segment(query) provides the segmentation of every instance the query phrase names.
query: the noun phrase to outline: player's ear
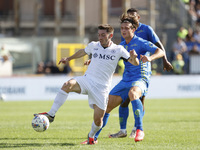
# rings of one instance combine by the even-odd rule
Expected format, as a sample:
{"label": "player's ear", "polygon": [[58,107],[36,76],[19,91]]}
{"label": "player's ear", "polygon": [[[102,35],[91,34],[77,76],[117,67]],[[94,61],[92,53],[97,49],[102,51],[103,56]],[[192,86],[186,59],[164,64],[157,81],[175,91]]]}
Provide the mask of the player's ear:
{"label": "player's ear", "polygon": [[113,37],[113,33],[112,32],[109,36],[109,38],[112,38]]}

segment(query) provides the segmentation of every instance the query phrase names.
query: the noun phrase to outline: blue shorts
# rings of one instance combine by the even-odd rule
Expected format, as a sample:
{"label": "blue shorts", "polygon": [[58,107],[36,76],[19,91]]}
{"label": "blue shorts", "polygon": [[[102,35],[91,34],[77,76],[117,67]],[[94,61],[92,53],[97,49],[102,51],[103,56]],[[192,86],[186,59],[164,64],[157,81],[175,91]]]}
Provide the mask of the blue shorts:
{"label": "blue shorts", "polygon": [[109,95],[116,95],[121,97],[123,102],[122,103],[129,97],[128,95],[129,91],[133,86],[137,86],[141,89],[142,93],[142,96],[146,96],[147,95],[148,85],[144,80],[140,79],[141,80],[130,81],[132,82],[126,82],[121,80],[110,92]]}

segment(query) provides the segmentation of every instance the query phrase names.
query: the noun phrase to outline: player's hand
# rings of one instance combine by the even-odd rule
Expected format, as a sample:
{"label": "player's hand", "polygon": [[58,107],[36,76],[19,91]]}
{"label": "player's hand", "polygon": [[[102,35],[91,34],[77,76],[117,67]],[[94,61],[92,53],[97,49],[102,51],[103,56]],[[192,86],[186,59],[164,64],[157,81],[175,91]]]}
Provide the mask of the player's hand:
{"label": "player's hand", "polygon": [[163,68],[164,72],[165,70],[169,71],[173,69],[173,67],[171,63],[169,61],[165,60],[164,62],[163,60]]}
{"label": "player's hand", "polygon": [[59,62],[58,64],[63,63],[64,64],[68,64],[69,63],[69,59],[65,57],[66,58],[62,58]]}
{"label": "player's hand", "polygon": [[148,57],[144,55],[140,55],[140,61],[144,62],[142,63],[151,62],[151,59]]}
{"label": "player's hand", "polygon": [[90,59],[86,61],[85,60],[84,65],[89,65],[91,61],[91,59]]}
{"label": "player's hand", "polygon": [[134,49],[132,50],[130,50],[130,57],[133,58],[137,58],[138,55],[137,54]]}

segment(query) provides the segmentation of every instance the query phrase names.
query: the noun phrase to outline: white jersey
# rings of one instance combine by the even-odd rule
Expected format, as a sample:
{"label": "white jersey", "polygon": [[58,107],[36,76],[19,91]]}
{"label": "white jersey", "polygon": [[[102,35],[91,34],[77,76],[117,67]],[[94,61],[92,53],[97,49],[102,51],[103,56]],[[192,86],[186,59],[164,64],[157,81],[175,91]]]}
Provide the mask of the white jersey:
{"label": "white jersey", "polygon": [[86,76],[95,82],[101,84],[108,86],[110,86],[112,80],[112,76],[115,71],[117,65],[120,58],[128,59],[130,56],[129,52],[122,46],[121,45],[117,45],[112,42],[112,43],[109,47],[105,48],[102,47],[99,41],[97,42],[93,42],[89,43],[87,47],[86,46],[85,51],[88,55],[92,54],[91,63],[90,63],[86,72],[85,75]]}

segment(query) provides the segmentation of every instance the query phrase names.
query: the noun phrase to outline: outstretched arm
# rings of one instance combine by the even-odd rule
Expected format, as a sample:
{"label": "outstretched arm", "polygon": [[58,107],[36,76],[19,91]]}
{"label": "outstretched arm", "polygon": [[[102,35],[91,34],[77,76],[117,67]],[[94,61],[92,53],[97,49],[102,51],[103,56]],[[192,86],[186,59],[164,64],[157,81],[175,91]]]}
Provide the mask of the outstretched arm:
{"label": "outstretched arm", "polygon": [[134,65],[136,66],[139,65],[139,59],[136,57],[138,56],[134,49],[130,51],[130,58],[128,59],[128,63],[129,62]]}
{"label": "outstretched arm", "polygon": [[84,49],[80,49],[80,50],[76,52],[76,53],[69,57],[66,57],[61,59],[58,64],[62,63],[67,64],[70,60],[79,58],[85,56],[87,54]]}
{"label": "outstretched arm", "polygon": [[159,48],[157,49],[156,49],[155,53],[148,57],[144,55],[140,55],[140,62],[142,59],[143,63],[144,63],[148,61],[149,62],[150,62],[156,59],[160,58],[164,56],[164,51]]}
{"label": "outstretched arm", "polygon": [[171,71],[169,70],[173,69],[173,67],[169,61],[167,59],[166,52],[164,47],[160,41],[154,44],[161,49],[161,51],[162,49],[164,53],[163,60],[163,70]]}

